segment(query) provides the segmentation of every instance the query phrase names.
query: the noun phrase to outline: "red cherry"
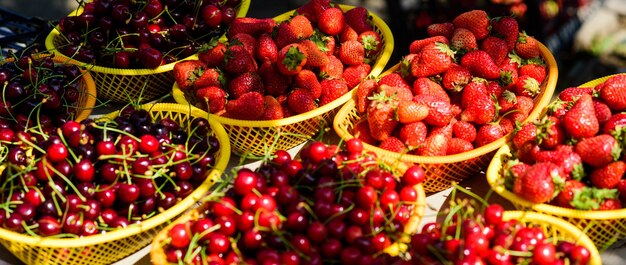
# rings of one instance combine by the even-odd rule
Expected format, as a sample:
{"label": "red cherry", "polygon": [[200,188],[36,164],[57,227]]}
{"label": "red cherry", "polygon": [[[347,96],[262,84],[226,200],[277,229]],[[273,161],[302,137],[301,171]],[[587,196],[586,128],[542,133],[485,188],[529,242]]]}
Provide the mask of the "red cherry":
{"label": "red cherry", "polygon": [[202,12],[202,16],[204,21],[209,27],[214,28],[218,27],[221,24],[222,20],[222,13],[220,9],[217,6],[213,5],[208,5],[203,8]]}
{"label": "red cherry", "polygon": [[230,242],[227,236],[221,233],[215,232],[217,233],[212,233],[209,239],[209,243],[207,247],[210,253],[217,254],[223,254],[227,252],[230,248]]}
{"label": "red cherry", "polygon": [[314,163],[319,163],[323,160],[329,158],[326,145],[324,143],[315,141],[317,142],[315,142],[311,143],[306,149],[306,157],[309,159]]}
{"label": "red cherry", "polygon": [[487,225],[498,225],[502,222],[502,218],[504,210],[504,209],[501,205],[497,204],[492,204],[488,206],[487,206],[484,211],[484,217]]}
{"label": "red cherry", "polygon": [[190,244],[191,240],[191,234],[186,224],[177,224],[172,227],[168,233],[168,236],[172,239],[170,245],[176,248],[180,249],[185,248]]}
{"label": "red cherry", "polygon": [[570,257],[573,264],[588,264],[591,255],[588,249],[583,246],[579,245],[576,245],[569,254]]}
{"label": "red cherry", "polygon": [[112,141],[101,141],[96,144],[96,152],[100,155],[114,155],[117,151],[115,145],[116,144]]}
{"label": "red cherry", "polygon": [[415,165],[408,168],[403,175],[402,179],[402,183],[407,186],[413,186],[422,183],[425,179],[425,173],[422,167],[418,165]]}
{"label": "red cherry", "polygon": [[352,138],[346,142],[346,149],[349,153],[356,154],[361,154],[364,148],[363,144],[361,140],[357,138]]}
{"label": "red cherry", "polygon": [[363,186],[357,191],[356,196],[356,202],[358,206],[363,208],[366,209],[370,209],[375,205],[378,200],[378,195],[375,189],[371,186]]}
{"label": "red cherry", "polygon": [[120,183],[118,188],[117,191],[117,197],[121,202],[126,203],[132,203],[136,201],[139,197],[140,195],[140,191],[138,186],[134,183]]}
{"label": "red cherry", "polygon": [[283,150],[279,150],[275,152],[274,156],[275,156],[272,160],[272,162],[279,166],[279,167],[285,163],[291,160],[291,156],[287,151]]}
{"label": "red cherry", "polygon": [[540,243],[535,246],[535,247],[533,251],[533,255],[532,257],[533,263],[535,263],[539,265],[543,265],[554,264],[557,258],[556,255],[556,248],[553,244],[549,243]]}
{"label": "red cherry", "polygon": [[51,145],[46,149],[46,156],[48,160],[54,163],[60,162],[65,160],[68,156],[68,152],[67,148],[64,144],[60,143],[55,143]]}
{"label": "red cherry", "polygon": [[202,234],[202,236],[199,240],[202,242],[208,242],[209,238],[212,233],[208,233],[204,231],[211,229],[214,225],[214,223],[211,219],[205,218],[202,219],[200,219],[194,223],[191,229],[191,230],[193,234]]}
{"label": "red cherry", "polygon": [[252,192],[255,187],[256,187],[259,180],[255,173],[248,169],[239,170],[233,184],[234,191],[239,195],[244,196]]}
{"label": "red cherry", "polygon": [[82,182],[92,182],[95,174],[95,168],[92,162],[86,159],[83,159],[74,165],[73,172],[76,179]]}
{"label": "red cherry", "polygon": [[149,134],[144,134],[146,135],[141,136],[140,140],[139,149],[142,153],[150,153],[158,151],[159,147],[159,143],[158,139],[154,136]]}

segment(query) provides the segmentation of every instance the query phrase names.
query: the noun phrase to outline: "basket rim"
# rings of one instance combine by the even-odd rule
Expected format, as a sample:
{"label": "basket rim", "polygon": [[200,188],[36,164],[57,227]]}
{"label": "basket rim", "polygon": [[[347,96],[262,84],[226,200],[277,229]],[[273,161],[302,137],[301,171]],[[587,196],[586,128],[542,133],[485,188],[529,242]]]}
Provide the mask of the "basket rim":
{"label": "basket rim", "polygon": [[588,265],[601,265],[602,263],[598,249],[590,238],[581,230],[572,224],[560,218],[540,213],[528,211],[505,211],[503,214],[503,220],[514,220],[527,221],[539,223],[546,223],[554,227],[560,231],[564,231],[568,238],[585,247],[589,250],[591,258]]}
{"label": "basket rim", "polygon": [[[188,60],[194,56],[190,56],[168,64],[162,65],[153,69],[144,68],[130,69],[123,69],[111,67],[98,66],[98,65],[86,63],[78,61],[79,65],[87,68],[87,70],[107,74],[123,75],[127,76],[132,75],[148,75],[162,73],[171,71],[176,63],[183,60]],[[47,36],[44,43],[47,50],[52,53],[61,58],[70,58],[59,52],[54,44],[54,41],[57,36],[62,35],[57,24]],[[237,10],[236,17],[245,17],[249,9],[251,0],[242,0]],[[79,7],[71,11],[67,16],[76,16],[82,13],[83,8],[79,6]]]}
{"label": "basket rim", "polygon": [[[310,111],[286,118],[274,120],[242,120],[225,117],[216,114],[208,113],[210,117],[225,125],[248,127],[269,127],[284,126],[293,124],[319,116],[342,105],[351,98],[356,89],[352,88],[349,92],[327,104]],[[371,70],[368,76],[378,76],[386,66],[390,58],[394,48],[394,42],[393,35],[389,27],[379,16],[368,10],[368,14],[372,17],[372,22],[383,34],[385,42],[383,49],[379,53],[378,57]],[[181,104],[187,104],[191,105],[186,99],[184,93],[175,82],[172,91],[172,95],[175,101]],[[294,14],[295,10],[291,10],[272,18],[276,21],[283,21],[288,19]],[[344,11],[356,8],[356,6],[340,4],[338,6]]]}
{"label": "basket rim", "polygon": [[[212,181],[218,179],[226,169],[230,158],[231,149],[226,132],[222,125],[209,119],[209,123],[220,144],[220,156],[218,157],[214,167],[209,173],[205,181],[200,184],[192,193],[169,209],[137,224],[131,225],[125,228],[119,229],[102,234],[73,238],[58,238],[36,237],[7,230],[0,227],[0,239],[8,240],[10,241],[37,247],[48,248],[77,248],[106,243],[122,239],[139,234],[162,224],[174,218],[186,210],[194,204],[213,186]],[[172,103],[157,103],[155,104],[144,104],[140,108],[150,111],[150,110],[180,112],[185,112],[197,117],[202,117],[203,113],[197,111],[181,105]],[[119,110],[102,116],[105,118],[118,116]]]}
{"label": "basket rim", "polygon": [[[504,145],[510,138],[511,134],[502,137],[495,141],[467,152],[452,155],[442,156],[422,156],[398,153],[385,150],[381,148],[368,144],[364,143],[365,148],[389,159],[400,161],[424,164],[434,164],[455,163],[482,156],[491,152]],[[548,74],[543,87],[545,89],[536,103],[532,111],[523,122],[523,124],[536,119],[543,111],[550,101],[553,95],[558,77],[558,66],[554,57],[545,45],[537,41],[541,53],[548,67]],[[346,140],[355,137],[349,132],[345,131],[341,124],[348,114],[356,105],[354,99],[351,99],[341,108],[335,117],[333,124],[334,129],[338,136]],[[399,65],[398,63],[391,68],[379,76],[382,76],[389,74],[398,69]]]}

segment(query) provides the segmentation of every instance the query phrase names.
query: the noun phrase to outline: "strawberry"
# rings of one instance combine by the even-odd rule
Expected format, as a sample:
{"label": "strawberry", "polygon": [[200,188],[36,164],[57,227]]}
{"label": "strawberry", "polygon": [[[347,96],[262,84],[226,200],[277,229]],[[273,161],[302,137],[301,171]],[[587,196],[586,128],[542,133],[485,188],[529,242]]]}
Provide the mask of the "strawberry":
{"label": "strawberry", "polygon": [[312,22],[316,22],[318,21],[320,16],[323,12],[325,10],[331,7],[330,0],[311,0],[297,9],[296,11],[297,13],[305,16]]}
{"label": "strawberry", "polygon": [[479,125],[485,124],[491,122],[495,119],[496,111],[495,103],[492,98],[486,95],[482,95],[475,98],[475,101],[471,102],[467,107],[461,114],[461,120],[465,121],[469,121]]}
{"label": "strawberry", "polygon": [[263,62],[264,61],[276,62],[278,55],[278,49],[276,44],[270,34],[264,33],[259,36],[257,48],[255,52],[255,57],[259,60]]}
{"label": "strawberry", "polygon": [[355,98],[356,106],[358,113],[365,113],[367,106],[369,102],[368,97],[371,97],[375,91],[377,91],[378,87],[378,83],[373,79],[366,79],[361,82],[357,88]]}
{"label": "strawberry", "polygon": [[265,111],[264,98],[262,94],[257,92],[250,92],[240,96],[239,98],[227,102],[225,107],[227,116],[235,119],[250,120],[258,120],[262,116]]}
{"label": "strawberry", "polygon": [[441,86],[440,84],[428,78],[424,77],[420,77],[413,82],[413,86],[412,91],[414,95],[420,95],[427,94],[436,96],[450,103],[450,98],[446,92]]}
{"label": "strawberry", "polygon": [[329,62],[328,55],[321,51],[316,43],[312,41],[307,39],[308,40],[303,40],[299,42],[306,52],[307,55],[306,66],[317,67],[321,67],[327,65]]}
{"label": "strawberry", "polygon": [[495,99],[498,99],[502,94],[505,90],[502,87],[497,80],[492,80],[487,82],[487,93]]}
{"label": "strawberry", "polygon": [[429,134],[440,134],[444,135],[447,139],[451,139],[453,136],[453,126],[457,121],[453,118],[450,122],[450,123],[443,126],[431,126],[430,129]]}
{"label": "strawberry", "polygon": [[442,134],[430,134],[425,140],[423,145],[415,151],[416,154],[422,156],[445,156],[449,145],[449,139]]}
{"label": "strawberry", "polygon": [[523,65],[519,68],[519,76],[523,76],[526,75],[531,77],[535,79],[539,84],[543,83],[547,75],[547,70],[545,66],[542,61],[536,60],[531,60],[528,60],[528,63]]}
{"label": "strawberry", "polygon": [[531,166],[530,165],[520,161],[516,160],[509,160],[503,166],[502,173],[504,177],[504,183],[505,187],[509,190],[513,190],[514,184],[518,178],[519,179]]}
{"label": "strawberry", "polygon": [[470,51],[463,56],[461,60],[461,65],[469,70],[473,75],[481,78],[490,79],[498,79],[500,76],[500,71],[498,66],[494,62],[490,55],[486,52],[481,50],[474,50]]}
{"label": "strawberry", "polygon": [[[581,205],[583,202],[580,201],[574,202],[577,194],[583,192],[583,190],[586,186],[585,184],[577,180],[569,180],[564,183],[563,188],[553,200],[553,204],[554,204],[560,207],[569,208],[575,208],[574,205]],[[580,207],[583,208],[588,208],[586,207]],[[580,198],[580,196],[577,197]]]}
{"label": "strawberry", "polygon": [[448,149],[447,147],[446,155],[450,155],[457,154],[469,151],[474,149],[472,143],[464,139],[460,138],[451,138],[449,142]]}
{"label": "strawberry", "polygon": [[503,92],[502,92],[501,96],[498,99],[498,106],[499,108],[497,113],[502,114],[506,113],[514,108],[517,103],[517,96],[512,92],[507,90]]}
{"label": "strawberry", "polygon": [[355,40],[353,41],[348,41],[341,43],[339,54],[339,58],[344,64],[351,65],[357,65],[362,64],[365,60],[365,50],[362,44]]}
{"label": "strawberry", "polygon": [[604,166],[596,168],[591,172],[590,177],[590,181],[595,187],[609,189],[615,188],[626,171],[626,163],[622,161],[617,161],[608,164]]}
{"label": "strawberry", "polygon": [[264,97],[265,111],[262,116],[261,114],[260,120],[275,120],[284,118],[283,110],[282,106],[278,100],[272,96],[271,95],[267,95],[265,96]]}
{"label": "strawberry", "polygon": [[456,28],[453,33],[453,35],[450,41],[450,47],[456,51],[460,51],[463,53],[469,51],[478,49],[478,46],[476,38],[473,33],[469,30],[464,28]]}
{"label": "strawberry", "polygon": [[296,89],[291,92],[288,97],[287,100],[289,108],[296,113],[301,114],[313,110],[317,107],[314,99],[310,92],[305,89],[299,88],[301,89]]}
{"label": "strawberry", "polygon": [[[515,83],[516,83],[519,76],[518,67],[516,63],[504,63],[500,65],[500,76],[499,80],[502,84],[503,87],[508,90],[514,90]],[[505,62],[509,61],[510,62],[509,60],[505,59]]]}
{"label": "strawberry", "polygon": [[363,80],[367,77],[371,70],[371,66],[369,64],[363,63],[362,64],[350,66],[345,69],[342,75],[343,79],[347,82],[348,87],[352,88],[356,86]]}
{"label": "strawberry", "polygon": [[229,46],[225,53],[225,62],[224,71],[230,74],[235,75],[239,75],[248,72],[252,72],[257,71],[258,66],[255,60],[251,54],[242,46],[238,45]]}
{"label": "strawberry", "polygon": [[450,103],[439,97],[431,95],[425,94],[427,95],[417,95],[412,99],[416,102],[427,105],[429,108],[428,116],[424,120],[424,122],[430,125],[439,126],[444,126],[450,123],[453,117]]}
{"label": "strawberry", "polygon": [[370,98],[371,102],[367,110],[367,119],[372,137],[377,140],[382,141],[389,137],[395,129],[398,123],[395,118],[395,113],[397,106],[397,100],[394,95],[388,95],[383,91],[375,94]]}
{"label": "strawberry", "polygon": [[514,51],[513,50],[518,37],[519,31],[519,26],[517,20],[512,17],[498,17],[491,20],[492,31],[496,34],[501,37],[506,41],[507,45],[508,52]]}
{"label": "strawberry", "polygon": [[423,48],[430,44],[435,43],[440,43],[449,44],[449,39],[443,36],[434,36],[428,38],[415,40],[411,42],[409,48],[409,52],[412,54],[416,54],[420,52]]}
{"label": "strawberry", "polygon": [[305,48],[298,44],[293,43],[283,47],[280,51],[278,55],[277,62],[278,69],[282,74],[287,75],[294,75],[301,71],[303,66],[306,64],[308,55],[306,52]]}
{"label": "strawberry", "polygon": [[429,108],[426,105],[409,100],[405,100],[398,103],[397,112],[398,121],[403,124],[412,123],[425,119],[428,115]]}
{"label": "strawberry", "polygon": [[187,90],[192,89],[194,85],[196,80],[202,75],[207,67],[204,63],[198,60],[186,60],[176,63],[174,66],[173,71],[176,83],[181,90]]}
{"label": "strawberry", "polygon": [[527,75],[520,75],[514,85],[513,88],[516,94],[524,96],[533,97],[540,93],[541,91],[540,85],[538,81],[535,79]]}
{"label": "strawberry", "polygon": [[565,132],[563,127],[559,118],[552,116],[548,116],[539,122],[537,127],[538,131],[537,136],[537,140],[538,144],[540,144],[542,148],[550,149],[554,149],[558,146],[563,144],[565,140]]}
{"label": "strawberry", "polygon": [[276,64],[267,61],[259,68],[259,73],[263,81],[266,93],[275,97],[286,94],[292,82],[292,76],[285,75],[278,71]]}
{"label": "strawberry", "polygon": [[601,167],[619,159],[621,153],[621,149],[613,136],[605,134],[602,134],[590,137],[582,140],[576,144],[575,150],[580,156],[583,162],[595,167]]}
{"label": "strawberry", "polygon": [[236,77],[229,82],[228,87],[229,96],[233,99],[237,99],[244,94],[251,92],[257,92],[261,94],[265,93],[263,82],[261,78],[257,72],[247,72]]}
{"label": "strawberry", "polygon": [[348,25],[352,28],[359,34],[363,32],[373,30],[368,12],[364,7],[356,7],[349,10],[344,13],[345,20]]}
{"label": "strawberry", "polygon": [[534,103],[532,98],[525,96],[516,96],[517,102],[513,108],[517,110],[518,111],[511,114],[511,117],[513,121],[523,122],[528,116],[534,107]]}
{"label": "strawberry", "polygon": [[469,30],[475,35],[476,39],[481,40],[485,38],[489,35],[490,29],[490,21],[488,16],[486,12],[482,10],[473,10],[461,14],[456,17],[453,21],[453,25],[457,28],[464,28]]}
{"label": "strawberry", "polygon": [[312,36],[314,32],[311,23],[305,16],[301,15],[296,15],[287,21],[283,21],[278,27],[275,38],[277,46],[280,49],[286,46],[297,42],[303,39],[306,39]]}
{"label": "strawberry", "polygon": [[600,205],[598,209],[599,210],[605,211],[622,209],[622,205],[619,199],[605,199]]}
{"label": "strawberry", "polygon": [[452,130],[453,128],[453,136],[457,138],[463,139],[471,143],[475,141],[477,133],[477,131],[473,124],[463,121],[458,121],[453,124]]}
{"label": "strawberry", "polygon": [[507,56],[508,52],[507,45],[505,40],[494,36],[489,36],[482,41],[480,45],[480,49],[488,53],[493,60],[496,65],[500,65],[504,60]]}
{"label": "strawberry", "polygon": [[526,123],[518,129],[513,138],[513,143],[516,148],[521,148],[523,144],[525,144],[529,142],[535,144],[536,144],[537,135],[537,131],[538,129],[536,125],[532,123]]}
{"label": "strawberry", "polygon": [[339,42],[342,43],[346,42],[347,41],[358,41],[358,37],[359,35],[351,26],[347,25],[346,24],[341,32],[340,31],[339,38]]}
{"label": "strawberry", "polygon": [[602,133],[612,135],[617,132],[618,129],[622,127],[626,127],[626,113],[618,113],[614,115],[603,125],[602,132]]}
{"label": "strawberry", "polygon": [[318,27],[321,32],[332,36],[337,35],[343,30],[345,23],[344,15],[342,10],[336,7],[332,7],[323,11],[319,17]]}
{"label": "strawberry", "polygon": [[540,53],[537,42],[535,39],[529,36],[524,32],[520,32],[515,47],[515,51],[521,58],[525,59],[529,59],[537,57],[541,54]]}
{"label": "strawberry", "polygon": [[403,125],[400,129],[398,135],[399,139],[408,147],[412,149],[419,147],[424,143],[428,133],[428,129],[426,124],[420,121],[421,122],[416,122]]}
{"label": "strawberry", "polygon": [[227,48],[225,44],[216,40],[211,40],[210,42],[201,46],[198,51],[198,59],[207,65],[207,67],[222,67],[224,64],[225,56],[224,54]]}
{"label": "strawberry", "polygon": [[609,106],[606,104],[598,100],[593,100],[594,108],[596,116],[601,127],[605,122],[607,122],[612,116],[612,112]]}
{"label": "strawberry", "polygon": [[413,95],[410,89],[405,88],[403,87],[399,87],[391,86],[384,84],[380,84],[380,81],[379,83],[378,92],[383,92],[383,91],[388,95],[394,95],[395,99],[399,101],[406,101],[411,100],[413,99]]}
{"label": "strawberry", "polygon": [[319,101],[319,106],[325,105],[335,100],[348,93],[349,89],[346,82],[341,79],[323,79],[321,83],[322,92]]}
{"label": "strawberry", "polygon": [[219,68],[207,68],[196,80],[193,87],[198,88],[210,86],[216,86],[222,88],[224,87],[225,81],[226,83],[225,78],[223,74]]}
{"label": "strawberry", "polygon": [[195,95],[202,107],[202,109],[206,109],[211,113],[216,114],[224,110],[226,103],[227,94],[224,90],[218,87],[214,86],[210,86],[208,87],[203,87],[195,90]]}
{"label": "strawberry", "polygon": [[477,132],[476,140],[474,144],[476,148],[483,146],[499,139],[505,136],[504,132],[502,128],[499,124],[493,124],[489,123],[480,127]]}
{"label": "strawberry", "polygon": [[457,92],[460,92],[464,87],[466,85],[470,82],[471,78],[471,73],[465,67],[459,66],[453,66],[443,74],[442,84],[444,88]]}
{"label": "strawberry", "polygon": [[354,137],[359,139],[364,143],[370,144],[371,145],[375,145],[377,141],[377,140],[372,137],[369,129],[368,120],[364,119],[357,122],[351,132]]}
{"label": "strawberry", "polygon": [[554,179],[560,178],[561,173],[559,169],[555,164],[547,162],[541,162],[533,165],[525,171],[523,175],[515,181],[513,191],[518,195],[534,203],[540,204],[541,203],[545,203],[549,201],[553,198],[555,191],[555,186]]}
{"label": "strawberry", "polygon": [[380,35],[375,31],[367,31],[360,33],[357,39],[363,46],[365,50],[365,53],[367,57],[371,57],[379,53],[379,52],[382,48],[383,42]]}
{"label": "strawberry", "polygon": [[338,79],[342,78],[342,73],[343,75],[344,68],[343,64],[340,59],[339,59],[333,55],[329,55],[328,58],[328,64],[324,66],[320,67],[320,76],[323,78],[334,79]]}
{"label": "strawberry", "polygon": [[597,134],[599,130],[599,124],[596,117],[592,99],[590,95],[583,94],[576,102],[572,108],[563,116],[562,120],[567,133],[575,139],[588,138]]}
{"label": "strawberry", "polygon": [[381,85],[386,85],[392,87],[396,87],[405,88],[411,91],[412,88],[406,80],[398,73],[394,72],[384,76],[379,79],[378,84]]}
{"label": "strawberry", "polygon": [[270,33],[276,25],[276,23],[273,19],[269,18],[262,19],[258,18],[242,17],[238,17],[231,22],[228,32],[228,36],[231,37],[239,33],[245,33],[256,37],[257,36],[263,33]]}
{"label": "strawberry", "polygon": [[432,24],[427,27],[427,34],[432,37],[435,36],[442,36],[448,39],[452,38],[453,33],[454,29],[454,25],[452,23],[446,22],[444,23],[438,23]]}
{"label": "strawberry", "polygon": [[577,100],[578,98],[584,94],[592,95],[594,91],[593,88],[583,87],[569,87],[560,92],[558,96],[562,101],[569,101],[573,102]]}
{"label": "strawberry", "polygon": [[486,80],[479,78],[473,78],[470,83],[465,86],[461,92],[461,107],[465,109],[473,102],[477,100],[477,98],[487,96],[487,91]]}
{"label": "strawberry", "polygon": [[574,147],[570,145],[559,145],[555,150],[555,155],[552,161],[559,166],[564,174],[566,179],[572,179],[581,180],[586,174],[583,166],[582,159],[578,153],[574,152]]}
{"label": "strawberry", "polygon": [[321,95],[322,90],[321,85],[317,78],[316,74],[310,70],[305,69],[296,74],[294,79],[294,83],[293,83],[295,87],[304,89],[310,92],[313,99],[318,99]]}
{"label": "strawberry", "polygon": [[618,75],[611,77],[604,82],[604,85],[600,91],[600,96],[604,101],[612,110],[617,111],[621,111],[626,110],[626,75]]}
{"label": "strawberry", "polygon": [[229,43],[232,47],[232,45],[240,45],[244,47],[253,57],[257,48],[257,40],[252,36],[248,34],[244,33],[238,33],[234,35],[229,39]]}
{"label": "strawberry", "polygon": [[401,153],[405,151],[406,147],[403,142],[399,139],[393,136],[391,136],[381,141],[381,142],[378,146],[379,148],[393,152]]}
{"label": "strawberry", "polygon": [[411,62],[410,67],[411,74],[415,77],[427,77],[443,73],[449,69],[453,61],[454,52],[449,47],[449,46],[443,43],[432,43],[425,46]]}

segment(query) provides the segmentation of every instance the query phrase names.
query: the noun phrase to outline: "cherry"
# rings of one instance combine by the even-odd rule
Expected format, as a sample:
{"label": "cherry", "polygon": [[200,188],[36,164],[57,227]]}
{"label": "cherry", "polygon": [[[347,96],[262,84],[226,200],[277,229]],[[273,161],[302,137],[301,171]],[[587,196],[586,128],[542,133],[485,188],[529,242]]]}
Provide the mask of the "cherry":
{"label": "cherry", "polygon": [[569,254],[569,256],[573,264],[588,264],[591,255],[589,250],[583,246],[579,245],[576,246],[575,245]]}
{"label": "cherry", "polygon": [[93,164],[90,160],[84,159],[83,159],[74,165],[73,172],[76,179],[82,182],[92,182],[95,174],[95,168]]}
{"label": "cherry", "polygon": [[484,215],[485,220],[488,225],[498,225],[502,222],[502,218],[504,210],[504,209],[501,205],[497,204],[491,204],[485,208]]}
{"label": "cherry", "polygon": [[[145,67],[153,69],[156,68],[161,65],[163,58],[163,54],[159,51],[153,48],[147,48],[140,51],[140,60]],[[152,35],[155,36],[157,35]]]}
{"label": "cherry", "polygon": [[172,227],[168,233],[168,236],[172,239],[170,245],[176,248],[177,248],[181,249],[186,247],[190,244],[191,240],[191,233],[188,226],[184,224],[177,224]]}
{"label": "cherry", "polygon": [[261,246],[263,242],[263,238],[262,234],[258,231],[254,229],[253,229],[243,232],[242,237],[240,242],[241,242],[242,247],[243,247],[248,250],[255,250],[261,247]]}
{"label": "cherry", "polygon": [[210,253],[217,254],[222,254],[227,252],[230,248],[230,242],[227,236],[221,233],[217,232],[216,233],[212,233],[209,239],[209,243],[207,247],[208,247]]}
{"label": "cherry", "polygon": [[257,185],[258,179],[256,175],[252,171],[248,170],[239,170],[236,177],[233,186],[236,193],[242,196],[246,195],[252,192],[252,191]]}
{"label": "cherry", "polygon": [[69,233],[77,235],[81,235],[83,233],[81,233],[83,226],[83,219],[81,215],[77,213],[75,213],[69,212],[71,213],[67,213],[62,221],[62,229],[65,233]]}
{"label": "cherry", "polygon": [[371,186],[366,185],[362,187],[357,191],[356,196],[356,202],[358,206],[363,208],[366,209],[370,209],[375,205],[378,200],[378,195],[375,189]]}
{"label": "cherry", "polygon": [[60,234],[62,230],[60,224],[57,219],[54,218],[50,216],[44,216],[40,218],[39,218],[37,222],[38,224],[38,233],[43,236],[51,236],[55,235]]}
{"label": "cherry", "polygon": [[103,207],[111,207],[115,203],[116,197],[116,190],[108,185],[104,184],[100,188],[98,192],[96,192],[96,199],[101,203]]}
{"label": "cherry", "polygon": [[222,23],[222,13],[220,9],[217,6],[213,5],[206,5],[202,10],[202,17],[205,23],[210,27],[214,28],[218,26]]}
{"label": "cherry", "polygon": [[138,199],[140,195],[140,191],[138,185],[134,183],[120,183],[118,188],[116,192],[118,196],[116,196],[119,200],[120,201],[124,203],[132,203],[134,202]]}
{"label": "cherry", "polygon": [[170,208],[175,205],[176,201],[176,199],[175,195],[170,192],[163,192],[163,194],[162,196],[158,198],[157,203],[158,206],[164,210],[166,210]]}
{"label": "cherry", "polygon": [[532,257],[533,263],[544,265],[550,264],[554,264],[557,258],[556,257],[556,248],[553,244],[549,243],[540,243],[535,246],[535,247],[533,251],[533,255]]}
{"label": "cherry", "polygon": [[232,23],[236,17],[236,11],[233,7],[229,6],[225,6],[221,8],[222,19],[221,24],[226,25],[228,25]]}
{"label": "cherry", "polygon": [[22,223],[24,222],[23,218],[20,214],[16,213],[12,213],[4,222],[4,227],[9,230],[20,233],[24,233],[24,228]]}

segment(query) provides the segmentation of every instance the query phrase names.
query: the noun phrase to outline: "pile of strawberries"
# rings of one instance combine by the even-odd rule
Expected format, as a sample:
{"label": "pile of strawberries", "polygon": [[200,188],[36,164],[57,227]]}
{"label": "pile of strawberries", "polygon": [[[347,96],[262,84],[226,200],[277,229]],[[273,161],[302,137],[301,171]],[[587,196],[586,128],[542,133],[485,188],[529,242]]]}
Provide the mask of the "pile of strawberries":
{"label": "pile of strawberries", "polygon": [[345,94],[354,87],[370,73],[372,66],[383,45],[382,37],[374,30],[367,10],[360,6],[345,12],[337,6],[331,5],[329,0],[313,0],[299,8],[291,19],[277,23],[273,19],[239,18],[234,20],[227,34],[229,38],[228,44],[214,42],[199,53],[199,60],[184,61],[176,64],[174,72],[178,86],[182,89],[195,105],[212,113],[236,119],[255,120],[271,120],[285,118],[312,110],[329,103]]}
{"label": "pile of strawberries", "polygon": [[574,87],[563,90],[556,101],[551,104],[547,115],[534,123],[527,123],[517,132],[513,139],[513,157],[502,167],[506,187],[518,195],[534,203],[550,203],[560,207],[588,210],[605,210],[620,209],[626,201],[626,181],[623,177],[626,170],[626,158],[623,154],[625,135],[626,116],[623,112],[626,108],[626,75],[617,75],[594,87]]}
{"label": "pile of strawberries", "polygon": [[412,41],[409,53],[401,62],[397,70],[376,80],[366,80],[357,88],[356,107],[363,119],[355,124],[353,134],[365,142],[387,150],[423,156],[441,156],[462,153],[487,144],[506,135],[513,130],[516,123],[524,121],[534,107],[534,98],[541,93],[541,85],[547,77],[547,70],[536,40],[519,31],[517,21],[511,17],[489,18],[486,12],[477,9],[459,15],[450,23],[431,24],[428,28],[429,38]]}

